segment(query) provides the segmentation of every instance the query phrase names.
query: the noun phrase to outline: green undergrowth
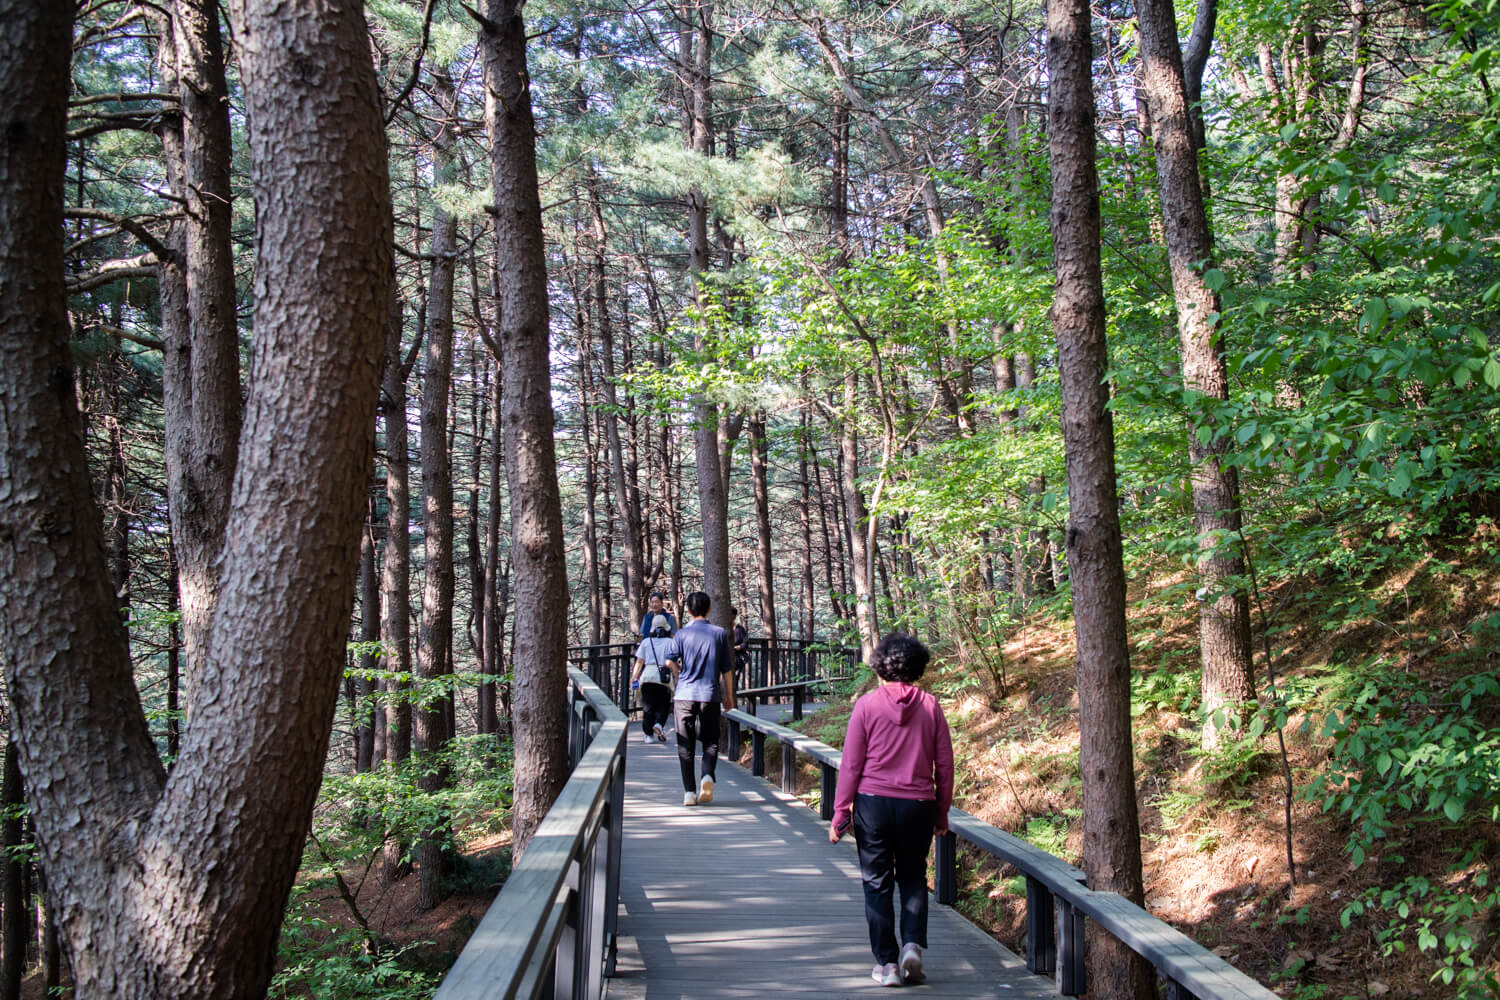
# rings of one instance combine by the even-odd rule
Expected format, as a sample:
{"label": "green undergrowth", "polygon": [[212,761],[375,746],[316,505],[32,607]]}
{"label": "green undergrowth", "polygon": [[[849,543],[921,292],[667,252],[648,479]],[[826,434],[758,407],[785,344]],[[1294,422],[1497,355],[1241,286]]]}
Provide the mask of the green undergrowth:
{"label": "green undergrowth", "polygon": [[[371,917],[372,900],[392,887],[379,885],[387,842],[404,845],[403,865],[416,838],[435,833],[442,843],[444,895],[492,897],[509,875],[511,859],[509,848],[469,856],[464,843],[502,832],[509,824],[513,769],[510,743],[492,736],[458,737],[438,754],[416,755],[399,766],[382,766],[366,774],[331,771],[325,776],[311,835],[283,922],[277,968],[270,996],[277,998],[340,998],[344,1000],[423,1000],[430,997],[476,923],[464,917],[438,934],[414,938],[410,926],[383,928]],[[422,791],[418,782],[435,768],[448,776],[441,791]]]}

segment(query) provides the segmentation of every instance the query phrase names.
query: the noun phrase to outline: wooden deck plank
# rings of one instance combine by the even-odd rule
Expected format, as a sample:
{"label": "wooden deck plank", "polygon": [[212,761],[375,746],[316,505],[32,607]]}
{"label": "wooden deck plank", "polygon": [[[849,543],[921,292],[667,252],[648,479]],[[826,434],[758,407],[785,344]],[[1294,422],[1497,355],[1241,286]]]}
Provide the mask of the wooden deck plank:
{"label": "wooden deck plank", "polygon": [[[608,982],[606,995],[614,1000],[702,1000],[794,994],[834,998],[883,996],[884,991],[868,978],[871,964],[856,854],[850,837],[838,845],[827,844],[826,827],[812,810],[735,765],[720,762],[714,803],[705,807],[684,807],[674,744],[643,746],[635,726],[628,748],[618,974]],[[1021,960],[948,908],[932,903],[929,920],[928,979],[918,992],[926,998],[1006,997],[1039,1000],[1057,996],[1052,981],[1027,974]]]}

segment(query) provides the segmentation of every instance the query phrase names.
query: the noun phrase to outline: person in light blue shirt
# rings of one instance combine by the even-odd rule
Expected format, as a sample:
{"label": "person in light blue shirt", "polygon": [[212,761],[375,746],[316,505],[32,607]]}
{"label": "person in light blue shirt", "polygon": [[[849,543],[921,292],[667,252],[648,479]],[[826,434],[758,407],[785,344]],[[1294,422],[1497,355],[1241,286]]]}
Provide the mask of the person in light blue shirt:
{"label": "person in light blue shirt", "polygon": [[[721,726],[721,691],[726,691],[728,704],[732,707],[732,651],[726,630],[706,620],[712,603],[707,593],[696,591],[687,597],[687,608],[693,619],[675,633],[668,657],[678,664],[677,684],[674,701],[674,716],[679,760],[684,787],[684,805],[705,805],[712,802]],[[702,744],[702,776],[695,786],[694,741]]]}
{"label": "person in light blue shirt", "polygon": [[673,646],[666,623],[658,622],[652,635],[641,641],[635,654],[631,688],[639,691],[642,715],[643,742],[665,742],[664,726],[671,717],[672,687],[672,672],[676,665],[670,656]]}

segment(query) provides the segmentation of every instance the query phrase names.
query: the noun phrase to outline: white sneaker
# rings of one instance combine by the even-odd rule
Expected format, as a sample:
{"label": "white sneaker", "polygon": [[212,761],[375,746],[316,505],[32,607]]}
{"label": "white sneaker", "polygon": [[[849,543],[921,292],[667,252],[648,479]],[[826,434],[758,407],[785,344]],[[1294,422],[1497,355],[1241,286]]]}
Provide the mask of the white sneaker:
{"label": "white sneaker", "polygon": [[684,793],[683,800],[683,806],[693,806],[697,805],[699,800],[697,795],[694,792],[688,791]]}
{"label": "white sneaker", "polygon": [[665,743],[666,739],[662,726],[659,724],[655,724],[653,728],[653,735],[658,743]]}
{"label": "white sneaker", "polygon": [[701,779],[699,789],[696,800],[698,804],[708,804],[712,802],[714,795],[715,782],[713,777],[705,774]]}
{"label": "white sneaker", "polygon": [[643,734],[642,739],[642,744],[651,745],[656,742],[653,738],[652,734]]}
{"label": "white sneaker", "polygon": [[901,975],[895,963],[877,964],[872,968],[871,975],[872,980],[884,987],[898,987],[902,985]]}
{"label": "white sneaker", "polygon": [[902,977],[907,984],[919,984],[925,981],[921,946],[909,942],[903,945],[900,955],[899,966]]}

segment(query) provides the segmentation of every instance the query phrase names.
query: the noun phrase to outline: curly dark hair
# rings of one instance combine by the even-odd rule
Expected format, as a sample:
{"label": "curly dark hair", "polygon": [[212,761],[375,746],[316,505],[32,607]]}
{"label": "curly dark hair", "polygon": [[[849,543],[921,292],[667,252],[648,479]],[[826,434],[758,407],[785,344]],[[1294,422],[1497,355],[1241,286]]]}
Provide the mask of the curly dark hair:
{"label": "curly dark hair", "polygon": [[931,658],[929,650],[915,637],[899,632],[893,632],[882,639],[872,654],[871,665],[876,674],[883,680],[907,683],[913,683],[922,676]]}

